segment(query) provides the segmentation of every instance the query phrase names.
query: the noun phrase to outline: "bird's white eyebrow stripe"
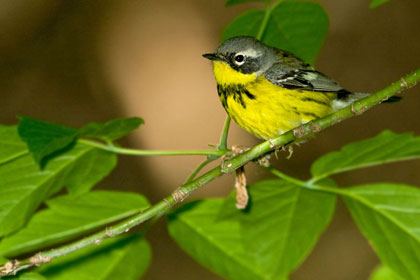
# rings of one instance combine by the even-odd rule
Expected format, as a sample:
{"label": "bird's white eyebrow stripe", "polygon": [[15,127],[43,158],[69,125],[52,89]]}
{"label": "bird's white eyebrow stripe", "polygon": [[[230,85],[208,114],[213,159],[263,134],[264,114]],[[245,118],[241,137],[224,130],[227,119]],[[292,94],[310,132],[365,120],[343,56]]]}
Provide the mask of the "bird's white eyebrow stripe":
{"label": "bird's white eyebrow stripe", "polygon": [[254,49],[250,48],[249,48],[245,50],[238,53],[238,54],[240,53],[250,57],[257,57],[262,55],[262,53]]}

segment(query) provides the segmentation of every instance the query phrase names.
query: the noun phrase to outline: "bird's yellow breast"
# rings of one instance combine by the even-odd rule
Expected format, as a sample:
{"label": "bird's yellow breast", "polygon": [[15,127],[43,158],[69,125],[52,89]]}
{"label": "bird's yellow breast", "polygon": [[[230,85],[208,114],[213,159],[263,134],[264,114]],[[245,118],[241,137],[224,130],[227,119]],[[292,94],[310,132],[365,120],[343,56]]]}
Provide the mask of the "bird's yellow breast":
{"label": "bird's yellow breast", "polygon": [[218,85],[219,96],[224,107],[227,112],[237,124],[256,136],[263,139],[271,139],[287,131],[316,118],[324,116],[332,112],[331,103],[335,97],[335,93],[326,93],[289,89],[274,85],[263,76],[258,77],[254,74],[244,74],[234,70],[228,64],[221,62],[214,62],[214,72]]}

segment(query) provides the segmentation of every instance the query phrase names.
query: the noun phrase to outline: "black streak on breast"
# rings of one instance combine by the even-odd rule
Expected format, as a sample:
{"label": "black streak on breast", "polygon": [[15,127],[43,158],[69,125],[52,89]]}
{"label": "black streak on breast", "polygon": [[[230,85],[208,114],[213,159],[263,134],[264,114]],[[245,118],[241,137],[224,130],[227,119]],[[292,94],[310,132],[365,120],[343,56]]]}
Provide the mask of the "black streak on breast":
{"label": "black streak on breast", "polygon": [[227,100],[228,96],[232,96],[235,101],[240,104],[244,108],[246,108],[246,105],[244,101],[244,96],[245,96],[249,99],[254,100],[256,97],[247,90],[243,84],[225,86],[218,84],[217,86],[218,94],[222,102],[222,105],[226,108],[228,107]]}

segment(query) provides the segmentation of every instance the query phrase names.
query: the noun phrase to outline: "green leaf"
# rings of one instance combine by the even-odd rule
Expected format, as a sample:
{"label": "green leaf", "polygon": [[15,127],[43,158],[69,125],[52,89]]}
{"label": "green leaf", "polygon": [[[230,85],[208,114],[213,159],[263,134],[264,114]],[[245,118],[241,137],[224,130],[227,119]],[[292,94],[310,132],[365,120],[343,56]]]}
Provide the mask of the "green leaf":
{"label": "green leaf", "polygon": [[420,158],[420,137],[414,137],[411,133],[401,134],[396,134],[390,131],[384,131],[375,137],[346,145],[339,151],[332,152],[321,157],[312,164],[311,171],[312,175],[317,178],[322,178],[327,176],[345,171],[392,162],[416,158]]}
{"label": "green leaf", "polygon": [[73,167],[70,174],[66,177],[65,185],[70,194],[80,194],[88,192],[95,184],[101,180],[111,172],[115,167],[117,163],[117,156],[112,153],[98,149],[91,149],[90,151],[80,157],[77,162]]}
{"label": "green leaf", "polygon": [[[306,189],[281,180],[272,180],[258,183],[249,189],[251,198],[251,208],[246,211],[237,211],[232,215],[235,202],[230,198],[225,202],[218,200],[203,201],[197,205],[191,204],[182,208],[170,216],[169,230],[171,235],[183,249],[200,263],[219,274],[229,279],[286,279],[290,272],[301,263],[314,246],[318,237],[328,224],[333,214],[335,202],[335,195]],[[221,209],[224,213],[219,213]]]}
{"label": "green leaf", "polygon": [[116,279],[121,280],[137,280],[144,274],[150,262],[151,256],[150,245],[139,235],[135,234],[127,237],[114,238],[105,240],[98,246],[90,246],[53,260],[49,263],[43,265],[37,270],[49,280],[112,280]]}
{"label": "green leaf", "polygon": [[28,153],[27,145],[22,141],[16,132],[16,127],[12,126],[6,126],[0,125],[0,165],[11,161]]}
{"label": "green leaf", "polygon": [[224,204],[223,199],[209,199],[204,201],[197,201],[186,204],[175,212],[169,215],[169,233],[184,251],[185,251],[201,264],[218,274],[229,279],[235,280],[244,279],[250,280],[259,279],[264,279],[263,273],[253,264],[251,255],[245,249],[243,245],[239,222],[237,219],[217,219],[219,210]]}
{"label": "green leaf", "polygon": [[20,275],[18,279],[21,280],[47,280],[47,278],[46,278],[40,274],[35,272],[26,272],[21,275]]}
{"label": "green leaf", "polygon": [[334,212],[336,195],[328,193],[309,190],[282,180],[261,181],[249,189],[252,200],[250,211],[241,217],[241,228],[243,237],[248,250],[252,252],[255,258],[255,262],[261,266],[268,279],[276,279],[280,276],[286,278],[293,270],[299,266],[315,245],[319,235],[323,232],[330,221]]}
{"label": "green leaf", "polygon": [[[319,4],[310,2],[286,1],[278,3],[271,12],[261,39],[264,43],[293,53],[308,63],[313,63],[323,43],[328,30],[328,17],[325,11]],[[243,35],[257,37],[264,18],[264,11],[258,10],[253,10],[242,14],[226,27],[222,35],[222,41],[237,36]]]}
{"label": "green leaf", "polygon": [[389,267],[383,265],[379,265],[374,271],[370,277],[369,280],[400,280],[401,278],[394,273]]}
{"label": "green leaf", "polygon": [[[14,157],[12,153],[10,159],[6,164],[0,164],[0,237],[11,233],[23,226],[31,215],[39,206],[43,201],[60,190],[67,181],[69,187],[76,190],[73,192],[80,192],[89,188],[106,175],[109,171],[110,161],[112,164],[115,160],[115,155],[108,153],[108,160],[104,156],[96,157],[95,165],[104,164],[104,167],[89,167],[88,163],[93,161],[89,160],[89,153],[94,153],[95,148],[78,144],[74,148],[49,161],[42,171],[27,150],[17,150]],[[0,127],[0,138],[7,134],[8,139],[18,139],[17,129],[14,127]],[[12,150],[15,145],[23,142],[16,141],[16,143],[4,141],[0,148],[0,154],[5,154],[8,149]],[[90,169],[90,174],[85,174],[83,168]],[[87,180],[82,182],[82,177]]]}
{"label": "green leaf", "polygon": [[269,0],[227,0],[226,4],[224,5],[229,6],[243,3],[250,2],[263,2],[268,4],[271,1]]}
{"label": "green leaf", "polygon": [[372,9],[377,7],[390,1],[388,0],[372,0],[369,7]]}
{"label": "green leaf", "polygon": [[80,129],[80,134],[83,136],[87,136],[92,137],[99,138],[105,141],[112,141],[120,138],[126,135],[144,123],[143,119],[136,117],[130,118],[124,118],[116,119],[109,121],[105,123],[90,123]]}
{"label": "green leaf", "polygon": [[1,256],[0,257],[0,265],[2,265],[9,261],[9,260]]}
{"label": "green leaf", "polygon": [[248,36],[257,37],[260,27],[264,17],[264,11],[260,10],[251,10],[242,14],[235,19],[223,30],[222,35],[222,42],[230,38],[241,36]]}
{"label": "green leaf", "polygon": [[287,1],[281,3],[274,9],[267,25],[267,29],[262,38],[263,42],[269,45],[292,52],[294,54],[310,64],[314,63],[315,59],[321,48],[328,31],[328,17],[322,6],[316,3],[308,2]]}
{"label": "green leaf", "polygon": [[349,188],[345,190],[343,198],[358,226],[373,245],[373,247],[384,264],[389,267],[404,279],[420,279],[420,191],[416,188],[408,186],[386,183],[373,184]]}
{"label": "green leaf", "polygon": [[58,197],[51,200],[47,201],[48,209],[38,212],[30,221],[26,227],[17,233],[9,237],[4,238],[0,243],[0,255],[11,257],[61,243],[78,237],[97,228],[140,212],[149,207],[149,204],[145,198],[139,194],[107,191],[96,191],[77,196],[67,195]]}
{"label": "green leaf", "polygon": [[29,150],[33,155],[36,162],[41,165],[42,161],[48,156],[66,149],[75,144],[77,138],[79,133],[78,130],[70,127],[64,126],[49,122],[37,120],[29,117],[20,117],[20,122],[18,128],[19,136],[27,143]]}

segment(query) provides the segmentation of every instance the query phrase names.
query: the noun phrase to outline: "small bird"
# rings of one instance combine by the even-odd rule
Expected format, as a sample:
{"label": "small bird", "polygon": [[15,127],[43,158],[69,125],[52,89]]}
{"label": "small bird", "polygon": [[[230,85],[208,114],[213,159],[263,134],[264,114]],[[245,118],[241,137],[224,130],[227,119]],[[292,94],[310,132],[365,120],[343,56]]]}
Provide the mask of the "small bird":
{"label": "small bird", "polygon": [[335,81],[317,71],[309,64],[289,52],[265,45],[253,37],[242,36],[229,39],[220,45],[214,53],[202,55],[213,62],[213,69],[217,84],[218,95],[225,110],[238,125],[259,138],[267,140],[272,139],[290,130],[317,118],[325,116],[347,106],[353,102],[368,95],[363,93],[353,93],[344,89]]}

